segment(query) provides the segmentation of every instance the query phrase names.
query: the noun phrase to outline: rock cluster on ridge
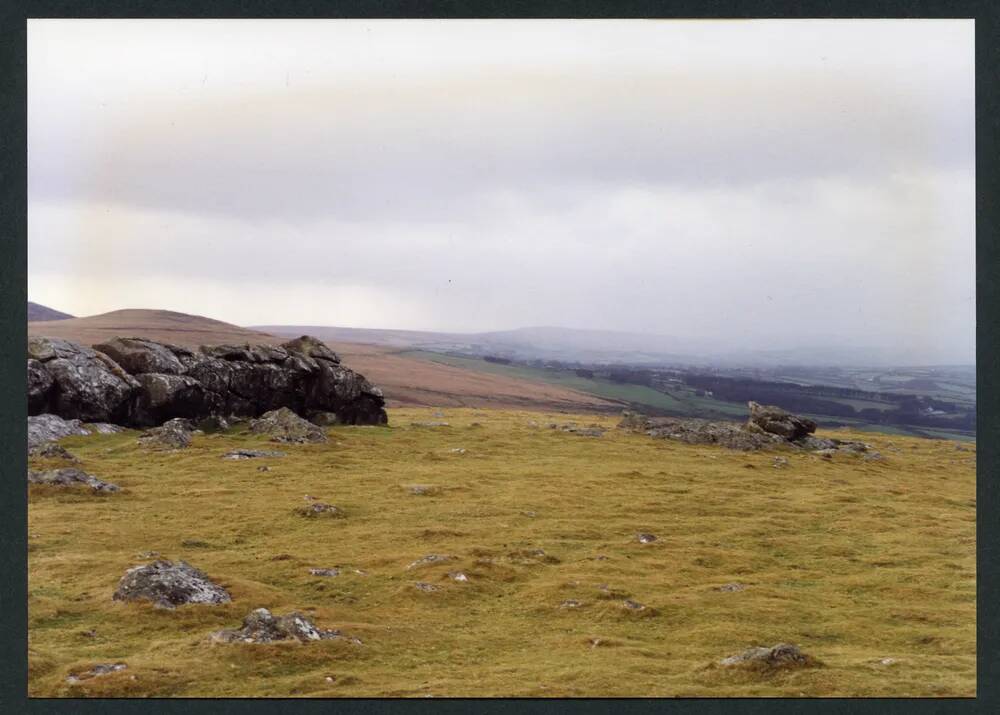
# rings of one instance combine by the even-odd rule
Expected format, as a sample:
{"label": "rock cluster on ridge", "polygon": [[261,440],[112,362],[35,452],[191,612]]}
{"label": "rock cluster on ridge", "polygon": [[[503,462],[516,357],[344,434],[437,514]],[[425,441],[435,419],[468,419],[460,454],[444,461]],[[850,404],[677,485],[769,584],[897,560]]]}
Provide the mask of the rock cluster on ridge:
{"label": "rock cluster on ridge", "polygon": [[178,417],[196,420],[220,416],[255,417],[284,407],[304,416],[325,412],[324,420],[348,424],[383,424],[387,421],[382,391],[357,373],[343,366],[335,353],[318,339],[304,336],[280,345],[227,345],[203,346],[196,351],[143,338],[117,337],[89,348],[63,339],[36,337],[29,338],[27,367],[29,415],[53,414],[70,421],[106,422],[137,427],[150,427]]}

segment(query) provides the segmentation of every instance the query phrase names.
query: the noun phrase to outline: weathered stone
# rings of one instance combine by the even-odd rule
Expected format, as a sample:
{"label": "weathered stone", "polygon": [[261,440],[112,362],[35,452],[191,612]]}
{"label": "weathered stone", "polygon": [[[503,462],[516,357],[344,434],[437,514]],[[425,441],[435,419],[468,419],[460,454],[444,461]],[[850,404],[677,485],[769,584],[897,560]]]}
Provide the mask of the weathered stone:
{"label": "weathered stone", "polygon": [[327,346],[322,342],[315,338],[310,336],[301,336],[301,337],[288,341],[282,344],[283,348],[292,353],[300,353],[315,360],[322,360],[334,363],[340,363],[340,358]]}
{"label": "weathered stone", "polygon": [[801,651],[797,646],[785,643],[780,643],[770,647],[751,647],[740,653],[722,659],[718,663],[725,667],[745,667],[769,669],[788,669],[814,666],[820,664],[815,659]]}
{"label": "weathered stone", "polygon": [[112,663],[96,664],[88,670],[71,672],[66,679],[67,683],[74,684],[97,677],[107,675],[115,672],[119,672],[127,669],[127,664],[122,662],[117,663]]}
{"label": "weathered stone", "polygon": [[310,568],[309,571],[310,575],[322,577],[335,577],[340,575],[340,570],[336,568]]}
{"label": "weathered stone", "polygon": [[80,460],[62,446],[53,442],[46,442],[29,448],[27,456],[43,459],[58,459],[76,463]]}
{"label": "weathered stone", "polygon": [[85,435],[90,434],[79,419],[66,420],[54,414],[31,415],[27,419],[27,441],[29,449],[51,441],[55,441],[64,437],[74,435]]}
{"label": "weathered stone", "polygon": [[639,543],[646,544],[651,543],[657,541],[657,537],[655,535],[648,533],[639,533],[636,535],[636,539]]}
{"label": "weathered stone", "polygon": [[279,451],[273,450],[235,449],[223,455],[223,459],[236,460],[242,460],[260,458],[277,458],[284,457],[286,453]]}
{"label": "weathered stone", "polygon": [[214,604],[227,603],[231,601],[230,595],[225,589],[211,581],[204,573],[183,561],[174,562],[159,559],[151,563],[134,567],[128,570],[119,583],[113,595],[113,600],[134,601],[144,600],[150,601],[160,607],[169,608],[187,604]]}
{"label": "weathered stone", "polygon": [[428,565],[442,563],[454,560],[456,557],[449,555],[433,554],[429,554],[413,562],[407,566],[407,570],[410,570]]}
{"label": "weathered stone", "polygon": [[29,414],[38,414],[46,412],[50,409],[50,405],[52,398],[52,389],[54,385],[54,380],[41,362],[30,357],[27,361],[27,380],[28,408]]}
{"label": "weathered stone", "polygon": [[328,518],[344,518],[344,511],[333,505],[321,502],[315,502],[310,504],[296,508],[295,513],[301,516],[309,518],[325,517]]}
{"label": "weathered stone", "polygon": [[745,586],[740,583],[728,583],[720,586],[715,589],[721,592],[737,592],[745,590]]}
{"label": "weathered stone", "polygon": [[[36,338],[31,341],[38,349],[35,354],[52,355],[50,359],[40,361],[45,370],[52,379],[51,396],[45,407],[51,406],[53,412],[63,417],[87,421],[120,422],[128,420],[132,399],[138,388],[137,382],[106,356],[91,349],[62,340]],[[36,399],[36,409],[40,402]]]}
{"label": "weathered stone", "polygon": [[211,634],[211,641],[218,643],[267,643],[292,640],[304,643],[321,640],[338,639],[348,640],[356,644],[361,644],[360,639],[346,636],[339,630],[326,630],[318,628],[310,618],[298,612],[294,612],[280,616],[274,616],[266,608],[259,608],[252,611],[244,618],[242,628],[238,629],[217,631]]}
{"label": "weathered stone", "polygon": [[189,447],[192,443],[193,425],[190,421],[184,418],[174,418],[157,427],[146,430],[138,437],[138,442],[141,446],[158,449],[181,449]]}
{"label": "weathered stone", "polygon": [[282,408],[265,413],[260,419],[250,421],[250,433],[267,435],[274,441],[288,443],[326,442],[327,438],[324,432],[316,426],[300,417],[288,408]]}
{"label": "weathered stone", "polygon": [[437,586],[426,582],[417,582],[413,585],[416,589],[426,592],[433,592],[439,590]]}
{"label": "weathered stone", "polygon": [[208,391],[193,377],[182,375],[150,373],[137,375],[136,379],[141,387],[133,413],[133,424],[140,426],[158,425],[171,418],[197,418],[203,415],[215,413],[222,409],[221,399]]}
{"label": "weathered stone", "polygon": [[103,481],[77,468],[62,468],[62,469],[39,471],[31,470],[27,471],[27,481],[31,484],[62,487],[88,487],[93,491],[111,493],[119,491],[120,487],[114,484]]}
{"label": "weathered stone", "polygon": [[144,373],[158,373],[179,375],[185,372],[185,366],[168,345],[137,337],[116,337],[105,342],[94,345],[95,349],[109,356],[127,372],[133,375]]}
{"label": "weathered stone", "polygon": [[312,411],[308,417],[309,421],[317,426],[324,427],[332,426],[340,424],[339,419],[337,414],[333,412],[321,411]]}
{"label": "weathered stone", "polygon": [[750,412],[748,426],[756,427],[768,433],[777,435],[787,440],[793,441],[815,432],[817,426],[815,422],[809,419],[796,416],[776,406],[764,406],[752,401],[747,404]]}

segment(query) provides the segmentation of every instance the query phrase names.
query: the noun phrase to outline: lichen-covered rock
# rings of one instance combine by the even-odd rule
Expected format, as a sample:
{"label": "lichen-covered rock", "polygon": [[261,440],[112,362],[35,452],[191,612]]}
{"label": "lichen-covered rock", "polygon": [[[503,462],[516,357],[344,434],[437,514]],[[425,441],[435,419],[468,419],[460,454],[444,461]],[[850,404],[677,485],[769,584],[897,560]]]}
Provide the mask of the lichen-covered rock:
{"label": "lichen-covered rock", "polygon": [[44,378],[35,377],[36,395],[30,407],[32,411],[51,408],[54,413],[67,418],[87,421],[118,422],[128,419],[132,399],[138,388],[136,381],[109,358],[101,353],[65,340],[33,337],[29,342],[29,358],[36,361],[32,368],[36,371],[43,369],[52,380],[46,399],[42,400],[38,391]]}
{"label": "lichen-covered rock", "polygon": [[54,442],[46,442],[29,448],[27,456],[42,459],[57,459],[76,463],[80,460],[64,447]]}
{"label": "lichen-covered rock", "polygon": [[327,441],[326,435],[322,429],[300,417],[288,408],[281,408],[266,413],[250,423],[250,432],[254,434],[268,435],[272,441],[286,443],[314,443]]}
{"label": "lichen-covered rock", "polygon": [[66,420],[55,414],[30,415],[27,419],[27,443],[29,449],[43,444],[47,442],[53,442],[67,436],[76,435],[85,435],[90,433],[79,419]]}
{"label": "lichen-covered rock", "polygon": [[343,510],[333,505],[321,502],[315,502],[299,507],[293,511],[300,516],[311,518],[323,517],[330,518],[343,518],[344,514]]}
{"label": "lichen-covered rock", "polygon": [[63,468],[61,469],[39,471],[31,470],[27,471],[27,482],[32,484],[61,487],[87,487],[93,491],[111,493],[119,491],[120,487],[114,484],[103,481],[77,468]]}
{"label": "lichen-covered rock", "polygon": [[748,406],[750,413],[748,423],[748,427],[759,429],[767,433],[777,435],[787,440],[792,441],[803,438],[816,431],[817,424],[812,420],[794,415],[776,406],[764,406],[750,400]]}
{"label": "lichen-covered rock", "polygon": [[203,572],[183,561],[174,562],[159,559],[151,563],[134,567],[128,570],[120,581],[113,595],[113,600],[128,601],[150,601],[159,607],[172,608],[187,604],[217,604],[231,602],[231,596],[225,589],[211,581]]}
{"label": "lichen-covered rock", "polygon": [[788,669],[814,666],[820,664],[814,658],[804,653],[795,645],[784,643],[780,643],[770,647],[754,647],[747,649],[740,653],[719,660],[719,665],[726,667],[745,667],[767,669]]}
{"label": "lichen-covered rock", "polygon": [[645,433],[655,438],[675,440],[691,444],[714,444],[728,448],[749,451],[775,445],[784,441],[781,437],[763,432],[756,432],[745,429],[743,425],[733,422],[715,422],[698,418],[647,417],[628,412],[624,414],[618,427],[625,430]]}
{"label": "lichen-covered rock", "polygon": [[86,670],[77,670],[70,673],[66,679],[67,683],[74,684],[94,678],[125,670],[128,668],[127,664],[122,662],[116,663],[99,663]]}
{"label": "lichen-covered rock", "polygon": [[92,347],[109,356],[130,374],[155,373],[178,375],[185,372],[185,367],[174,351],[176,348],[147,339],[135,337],[116,337]]}
{"label": "lichen-covered rock", "polygon": [[174,418],[157,427],[146,430],[141,434],[137,441],[141,446],[156,449],[182,449],[191,446],[194,427],[190,420],[183,418]]}
{"label": "lichen-covered rock", "polygon": [[280,616],[273,615],[268,609],[259,608],[250,612],[244,619],[242,628],[214,632],[211,636],[211,641],[219,643],[270,643],[278,641],[298,641],[304,643],[332,639],[344,639],[360,645],[360,639],[348,637],[338,630],[327,630],[318,628],[310,618],[298,612],[294,612]]}
{"label": "lichen-covered rock", "polygon": [[382,391],[360,375],[342,365],[335,353],[319,340],[306,336],[282,345],[233,345],[203,346],[199,352],[143,338],[117,337],[99,344],[97,351],[61,339],[31,338],[28,349],[28,397],[30,415],[51,412],[68,419],[109,422],[140,427],[152,427],[174,417],[201,419],[220,416],[254,417],[283,407],[304,415],[330,413],[320,419],[345,424],[383,424],[387,422]]}

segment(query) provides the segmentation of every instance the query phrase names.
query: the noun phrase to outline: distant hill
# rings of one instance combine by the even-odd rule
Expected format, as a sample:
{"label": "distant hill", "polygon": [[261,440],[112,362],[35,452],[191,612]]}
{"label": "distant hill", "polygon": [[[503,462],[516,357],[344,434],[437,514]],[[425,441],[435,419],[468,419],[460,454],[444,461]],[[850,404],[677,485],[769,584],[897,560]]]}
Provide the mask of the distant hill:
{"label": "distant hill", "polygon": [[74,316],[28,300],[27,305],[27,313],[28,321],[53,321],[73,318]]}
{"label": "distant hill", "polygon": [[533,381],[450,366],[394,354],[391,348],[347,341],[323,329],[305,326],[288,329],[281,333],[245,328],[209,318],[162,310],[127,309],[94,316],[56,321],[31,321],[28,325],[28,335],[66,338],[86,345],[94,345],[115,336],[136,336],[189,347],[207,344],[236,343],[255,343],[276,344],[300,335],[311,334],[327,342],[339,354],[346,365],[361,373],[384,390],[388,406],[414,406],[518,407],[524,409],[595,411],[620,409],[620,405],[574,390]]}
{"label": "distant hill", "polygon": [[196,347],[203,344],[238,343],[252,342],[259,343],[278,343],[286,339],[209,318],[164,310],[134,309],[125,309],[97,315],[56,321],[28,321],[28,334],[64,338],[87,345],[92,345],[116,336],[136,336],[189,347]]}

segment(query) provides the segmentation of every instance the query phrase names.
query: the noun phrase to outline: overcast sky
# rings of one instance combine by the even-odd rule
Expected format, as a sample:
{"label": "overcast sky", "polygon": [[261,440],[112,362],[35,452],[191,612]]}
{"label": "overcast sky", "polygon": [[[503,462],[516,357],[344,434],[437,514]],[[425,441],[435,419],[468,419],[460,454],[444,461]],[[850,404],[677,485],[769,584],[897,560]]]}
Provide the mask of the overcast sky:
{"label": "overcast sky", "polygon": [[754,347],[822,341],[934,349],[971,363],[974,353],[974,54],[972,21],[172,21],[45,20],[28,22],[29,299],[82,316],[127,307],[166,308],[247,324],[299,324],[470,331],[545,325],[640,331]]}

